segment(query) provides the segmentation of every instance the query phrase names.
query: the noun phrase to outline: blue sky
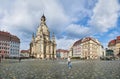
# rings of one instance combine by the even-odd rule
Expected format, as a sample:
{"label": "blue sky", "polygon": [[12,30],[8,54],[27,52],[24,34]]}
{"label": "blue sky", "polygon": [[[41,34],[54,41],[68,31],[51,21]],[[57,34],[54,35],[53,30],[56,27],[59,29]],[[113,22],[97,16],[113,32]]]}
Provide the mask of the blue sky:
{"label": "blue sky", "polygon": [[113,39],[117,38],[115,37],[120,35],[120,0],[0,0],[0,30],[8,31],[9,32],[14,35],[16,35],[20,38],[21,42],[21,49],[29,49],[29,44],[31,41],[32,34],[33,32],[36,33],[37,27],[38,27],[40,23],[40,19],[43,14],[43,12],[47,19],[46,23],[51,33],[54,32],[56,36],[57,48],[68,49],[70,48],[75,41],[84,37],[89,36],[93,37],[99,40],[104,47],[106,47],[108,43],[111,39]]}

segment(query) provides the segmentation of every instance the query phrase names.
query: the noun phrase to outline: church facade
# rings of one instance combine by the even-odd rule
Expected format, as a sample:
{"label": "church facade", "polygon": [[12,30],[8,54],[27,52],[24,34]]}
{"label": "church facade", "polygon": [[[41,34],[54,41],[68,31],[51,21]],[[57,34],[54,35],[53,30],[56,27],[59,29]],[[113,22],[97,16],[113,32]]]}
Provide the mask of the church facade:
{"label": "church facade", "polygon": [[37,30],[36,35],[33,34],[32,36],[32,40],[30,44],[30,56],[43,59],[48,58],[46,59],[56,58],[56,43],[54,33],[52,35],[52,39],[50,39],[50,33],[48,28],[46,24],[46,17],[43,15],[41,18],[41,22]]}

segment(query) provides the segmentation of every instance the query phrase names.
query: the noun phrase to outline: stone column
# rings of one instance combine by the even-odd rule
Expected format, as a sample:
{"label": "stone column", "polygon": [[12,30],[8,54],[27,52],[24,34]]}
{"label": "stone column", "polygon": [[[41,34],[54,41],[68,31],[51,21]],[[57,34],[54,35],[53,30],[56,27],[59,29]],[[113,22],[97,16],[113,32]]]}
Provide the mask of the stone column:
{"label": "stone column", "polygon": [[46,58],[49,59],[50,58],[49,53],[49,43],[47,41],[46,48]]}
{"label": "stone column", "polygon": [[55,49],[53,49],[54,53],[53,56],[54,54],[54,58],[56,58],[56,45],[55,43],[53,48]]}
{"label": "stone column", "polygon": [[51,42],[50,47],[50,57],[53,58],[52,53],[53,55],[53,47]]}

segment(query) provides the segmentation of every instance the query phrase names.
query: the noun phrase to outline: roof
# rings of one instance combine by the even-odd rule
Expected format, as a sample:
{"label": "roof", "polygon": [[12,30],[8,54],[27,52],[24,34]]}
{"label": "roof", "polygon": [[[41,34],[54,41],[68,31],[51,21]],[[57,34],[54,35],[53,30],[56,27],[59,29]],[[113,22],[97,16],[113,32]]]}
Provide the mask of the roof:
{"label": "roof", "polygon": [[120,36],[117,36],[117,40],[120,40]]}
{"label": "roof", "polygon": [[60,52],[69,53],[69,51],[67,50],[61,49],[59,49],[55,52]]}
{"label": "roof", "polygon": [[108,43],[108,46],[114,46],[116,43],[116,39],[112,40]]}
{"label": "roof", "polygon": [[110,46],[113,46],[117,44],[118,43],[120,43],[120,36],[117,36],[116,39],[111,40],[108,44],[108,48]]}
{"label": "roof", "polygon": [[20,40],[17,36],[13,35],[8,32],[0,31],[0,41],[9,41],[16,42],[20,43]]}
{"label": "roof", "polygon": [[44,13],[41,18],[42,21],[42,18],[45,22],[46,18],[44,15]]}
{"label": "roof", "polygon": [[83,39],[81,39],[77,41],[72,45],[75,46],[81,44],[82,40]]}
{"label": "roof", "polygon": [[76,46],[80,44],[91,40],[95,42],[100,45],[98,41],[95,39],[91,37],[86,37],[84,38],[83,38],[77,41],[72,45],[75,46]]}
{"label": "roof", "polygon": [[21,53],[29,53],[29,50],[21,50]]}

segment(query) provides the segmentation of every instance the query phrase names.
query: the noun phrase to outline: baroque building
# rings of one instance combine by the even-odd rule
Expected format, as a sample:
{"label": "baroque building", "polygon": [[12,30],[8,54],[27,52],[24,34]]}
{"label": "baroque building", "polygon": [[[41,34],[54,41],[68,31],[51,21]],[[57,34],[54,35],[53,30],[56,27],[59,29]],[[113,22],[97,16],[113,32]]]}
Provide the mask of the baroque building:
{"label": "baroque building", "polygon": [[120,36],[117,36],[116,39],[111,40],[108,44],[108,48],[112,50],[113,50],[114,55],[117,57],[118,54],[119,56],[120,52]]}
{"label": "baroque building", "polygon": [[53,32],[52,39],[51,41],[50,37],[50,33],[48,28],[46,24],[46,17],[43,15],[41,18],[41,22],[37,30],[36,35],[35,37],[33,33],[31,44],[30,42],[30,56],[32,56],[38,58],[43,58],[41,59],[48,58],[46,59],[56,58],[56,43],[54,34]]}
{"label": "baroque building", "polygon": [[88,59],[98,59],[104,55],[104,52],[103,47],[97,39],[90,37],[86,37],[84,38],[83,38],[79,40],[74,43],[70,50],[70,54],[72,54],[70,56],[74,57],[78,57]]}

